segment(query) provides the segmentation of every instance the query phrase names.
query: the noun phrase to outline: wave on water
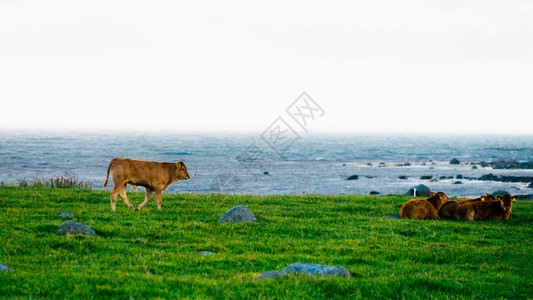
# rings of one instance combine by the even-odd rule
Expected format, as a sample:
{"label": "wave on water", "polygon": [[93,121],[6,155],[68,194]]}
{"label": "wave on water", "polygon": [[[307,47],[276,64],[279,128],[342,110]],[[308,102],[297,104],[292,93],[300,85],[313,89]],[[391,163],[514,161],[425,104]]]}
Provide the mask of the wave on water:
{"label": "wave on water", "polygon": [[188,152],[163,152],[160,154],[167,155],[179,155],[177,156],[184,155],[192,155],[192,153]]}

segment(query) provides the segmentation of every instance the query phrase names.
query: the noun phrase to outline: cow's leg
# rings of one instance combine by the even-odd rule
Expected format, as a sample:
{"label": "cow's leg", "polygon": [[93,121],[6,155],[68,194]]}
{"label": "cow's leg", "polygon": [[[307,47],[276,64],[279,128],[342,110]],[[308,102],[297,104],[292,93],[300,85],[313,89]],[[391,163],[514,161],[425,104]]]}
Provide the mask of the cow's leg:
{"label": "cow's leg", "polygon": [[434,207],[430,205],[431,207],[428,208],[428,214],[427,218],[430,219],[435,219],[439,218],[439,217],[438,213]]}
{"label": "cow's leg", "polygon": [[466,211],[465,217],[464,221],[474,221],[474,209],[470,208]]}
{"label": "cow's leg", "polygon": [[161,195],[162,191],[157,189],[155,190],[157,206],[159,211],[161,211],[162,210],[161,205],[161,200],[162,202]]}
{"label": "cow's leg", "polygon": [[112,211],[115,211],[116,209],[116,204],[118,193],[115,187],[115,185],[111,191],[110,197],[111,203],[111,207]]}
{"label": "cow's leg", "polygon": [[138,211],[144,208],[145,205],[151,201],[152,197],[152,190],[148,189],[150,188],[145,188],[145,198],[144,202],[143,202],[138,206],[136,210]]}
{"label": "cow's leg", "polygon": [[129,201],[126,195],[127,186],[125,183],[120,189],[118,195],[119,193],[119,195],[130,209],[132,210],[134,209],[132,204]]}

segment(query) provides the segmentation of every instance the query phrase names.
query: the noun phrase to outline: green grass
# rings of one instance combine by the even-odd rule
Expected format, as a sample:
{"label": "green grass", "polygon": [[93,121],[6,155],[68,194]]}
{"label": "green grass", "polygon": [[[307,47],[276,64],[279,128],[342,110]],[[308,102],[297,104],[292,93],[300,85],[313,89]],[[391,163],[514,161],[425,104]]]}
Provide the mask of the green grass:
{"label": "green grass", "polygon": [[[382,298],[530,298],[533,294],[533,202],[515,202],[511,219],[506,222],[480,222],[468,223],[446,220],[423,221],[391,219],[386,215],[397,215],[401,204],[410,198],[399,196],[316,195],[296,196],[279,196],[163,194],[163,212],[157,211],[155,201],[150,203],[140,212],[129,211],[122,201],[117,202],[117,212],[110,212],[109,191],[31,187],[0,186],[0,263],[11,267],[15,272],[0,272],[0,297],[31,298],[218,298]],[[333,278],[298,276],[260,281],[255,278],[263,272],[282,269],[295,261],[347,267],[352,278]],[[98,232],[98,236],[59,236],[55,234],[57,228],[64,220],[56,214],[63,209],[75,214],[74,221],[89,225]],[[237,224],[217,224],[218,220],[224,211],[238,204],[245,205],[262,218],[255,223]],[[131,202],[137,206],[144,198],[144,194],[128,192]],[[210,250],[214,255],[202,256],[197,251]],[[432,243],[444,246],[427,249]]]}

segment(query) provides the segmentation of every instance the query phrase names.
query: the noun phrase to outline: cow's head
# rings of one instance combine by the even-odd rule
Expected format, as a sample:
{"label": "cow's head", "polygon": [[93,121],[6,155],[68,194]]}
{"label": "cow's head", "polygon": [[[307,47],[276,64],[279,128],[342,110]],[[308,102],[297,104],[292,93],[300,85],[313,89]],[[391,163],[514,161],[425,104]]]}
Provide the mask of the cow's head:
{"label": "cow's head", "polygon": [[176,167],[177,166],[175,177],[177,180],[181,180],[185,179],[186,180],[190,179],[190,176],[188,172],[187,168],[183,162],[180,161],[176,163]]}
{"label": "cow's head", "polygon": [[484,201],[492,201],[497,199],[491,194],[487,193],[486,196],[483,197],[485,198]]}
{"label": "cow's head", "polygon": [[431,199],[434,204],[434,205],[437,210],[445,203],[449,201],[450,201],[447,195],[443,192],[440,191],[436,193],[432,192],[430,192],[432,197],[427,200]]}
{"label": "cow's head", "polygon": [[510,194],[506,194],[502,196],[498,195],[497,197],[500,202],[502,209],[505,213],[511,212],[512,206],[512,202],[518,198],[518,195],[512,196]]}

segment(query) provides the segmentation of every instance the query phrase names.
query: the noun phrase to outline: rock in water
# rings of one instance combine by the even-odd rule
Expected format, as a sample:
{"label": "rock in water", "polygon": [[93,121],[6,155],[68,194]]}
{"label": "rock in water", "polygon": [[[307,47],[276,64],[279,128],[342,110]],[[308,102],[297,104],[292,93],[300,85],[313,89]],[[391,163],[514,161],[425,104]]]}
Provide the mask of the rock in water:
{"label": "rock in water", "polygon": [[64,218],[66,219],[70,219],[74,218],[74,215],[73,214],[66,211],[60,211],[58,214],[59,216]]}
{"label": "rock in water", "polygon": [[525,201],[529,201],[533,200],[533,194],[530,194],[526,195],[518,195],[518,199],[516,200]]}
{"label": "rock in water", "polygon": [[281,271],[297,273],[307,275],[327,276],[331,276],[350,277],[350,273],[347,269],[343,267],[333,266],[327,266],[318,264],[300,263],[293,263]]}
{"label": "rock in water", "polygon": [[[426,197],[431,197],[430,190],[427,186],[421,184],[410,189],[408,191],[406,194],[407,196]],[[416,188],[416,194],[415,196],[414,192]]]}
{"label": "rock in water", "polygon": [[290,276],[290,274],[284,271],[269,271],[262,273],[257,279],[261,280],[265,280],[270,278],[281,277],[285,277]]}
{"label": "rock in water", "polygon": [[358,175],[353,175],[347,178],[345,179],[348,180],[358,180],[359,179]]}
{"label": "rock in water", "polygon": [[90,227],[86,225],[70,221],[67,221],[60,225],[57,230],[57,234],[60,235],[74,235],[78,234],[85,235],[96,235],[95,231]]}
{"label": "rock in water", "polygon": [[0,264],[0,272],[8,272],[13,271],[12,269],[4,265]]}
{"label": "rock in water", "polygon": [[221,217],[218,222],[221,223],[234,223],[253,222],[257,220],[253,213],[245,206],[241,205],[234,207],[224,213]]}
{"label": "rock in water", "polygon": [[450,164],[455,164],[456,165],[460,164],[460,162],[457,158],[453,158],[450,162]]}

